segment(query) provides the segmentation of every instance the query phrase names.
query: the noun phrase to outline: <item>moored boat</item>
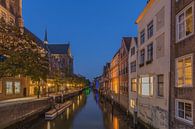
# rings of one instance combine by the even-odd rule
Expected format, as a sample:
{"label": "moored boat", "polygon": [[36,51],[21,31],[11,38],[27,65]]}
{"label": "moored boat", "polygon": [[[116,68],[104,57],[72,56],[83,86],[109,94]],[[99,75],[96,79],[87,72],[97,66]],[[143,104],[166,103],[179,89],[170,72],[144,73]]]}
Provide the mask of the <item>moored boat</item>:
{"label": "moored boat", "polygon": [[55,119],[58,115],[62,114],[65,110],[67,108],[72,105],[72,101],[69,101],[63,104],[57,104],[55,107],[55,109],[51,109],[51,110],[45,113],[45,119],[47,120],[51,120]]}
{"label": "moored boat", "polygon": [[53,109],[45,113],[45,119],[48,120],[52,120],[56,118],[58,114],[57,110],[55,109]]}

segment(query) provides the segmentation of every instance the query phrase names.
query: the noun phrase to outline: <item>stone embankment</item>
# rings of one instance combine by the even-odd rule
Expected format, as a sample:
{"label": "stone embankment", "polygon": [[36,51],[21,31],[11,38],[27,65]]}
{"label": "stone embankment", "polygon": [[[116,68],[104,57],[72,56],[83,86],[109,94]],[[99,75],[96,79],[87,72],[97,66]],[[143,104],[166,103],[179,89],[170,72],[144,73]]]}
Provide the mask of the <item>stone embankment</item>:
{"label": "stone embankment", "polygon": [[[8,128],[9,129],[21,129],[21,127],[16,127],[21,125],[24,126],[26,125],[24,124],[28,124],[35,119],[40,118],[41,115],[42,117],[44,113],[50,109],[53,103],[53,96],[49,96],[51,97],[46,97],[38,99],[36,97],[22,98],[13,100],[1,101],[0,102],[0,129]],[[77,90],[75,91],[61,95],[55,95],[56,102],[60,102],[60,100],[66,101],[66,100],[76,96],[82,93],[83,90]]]}

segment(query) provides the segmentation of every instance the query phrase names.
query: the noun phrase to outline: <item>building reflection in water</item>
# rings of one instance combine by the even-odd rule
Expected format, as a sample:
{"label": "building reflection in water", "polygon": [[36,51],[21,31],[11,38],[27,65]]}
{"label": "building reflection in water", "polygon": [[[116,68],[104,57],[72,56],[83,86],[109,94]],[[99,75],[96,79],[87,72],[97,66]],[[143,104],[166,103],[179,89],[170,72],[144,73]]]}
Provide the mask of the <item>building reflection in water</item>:
{"label": "building reflection in water", "polygon": [[51,129],[51,124],[49,120],[47,123],[47,129]]}
{"label": "building reflection in water", "polygon": [[73,108],[73,111],[75,111],[75,103],[73,103],[73,107],[72,105]]}
{"label": "building reflection in water", "polygon": [[70,113],[70,109],[68,107],[66,111],[67,121],[69,119]]}
{"label": "building reflection in water", "polygon": [[99,100],[97,96],[98,95],[94,95],[95,98],[94,99],[98,101],[99,108],[100,108],[103,114],[103,120],[105,128],[106,129],[131,129],[127,123],[125,121],[124,123],[123,115],[123,113],[122,115],[120,111],[119,111],[113,106],[108,102],[102,98],[100,97],[99,96]]}
{"label": "building reflection in water", "polygon": [[65,112],[55,119],[51,121],[36,121],[37,125],[36,125],[31,129],[72,129],[73,122],[74,118],[81,109],[86,105],[86,101],[87,97],[86,96],[82,94],[82,95],[78,96],[80,97],[74,97],[76,98],[72,99],[73,102],[71,106],[65,110]]}
{"label": "building reflection in water", "polygon": [[[130,129],[123,119],[124,114],[121,114],[121,112],[117,110],[110,104],[100,96],[97,94],[90,95],[88,99],[87,96],[83,94],[83,95],[74,98],[73,101],[72,105],[68,108],[67,108],[63,114],[52,121],[41,121],[37,122],[37,126],[36,126],[30,129],[98,129]],[[112,109],[113,107],[113,111],[112,113]]]}
{"label": "building reflection in water", "polygon": [[115,115],[113,118],[113,129],[119,129],[119,121],[117,117]]}

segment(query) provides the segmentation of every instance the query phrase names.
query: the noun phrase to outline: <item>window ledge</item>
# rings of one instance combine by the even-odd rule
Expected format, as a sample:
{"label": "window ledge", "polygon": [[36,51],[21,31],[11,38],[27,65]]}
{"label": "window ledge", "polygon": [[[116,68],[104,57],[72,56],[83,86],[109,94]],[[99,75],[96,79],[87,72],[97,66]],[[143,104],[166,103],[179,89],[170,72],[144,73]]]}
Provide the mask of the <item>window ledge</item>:
{"label": "window ledge", "polygon": [[189,121],[176,116],[175,115],[176,120],[180,121],[188,125],[193,126],[193,121]]}
{"label": "window ledge", "polygon": [[165,97],[163,96],[157,96],[157,99],[165,99]]}
{"label": "window ledge", "polygon": [[152,60],[148,60],[146,63],[147,65],[152,63],[154,61]]}
{"label": "window ledge", "polygon": [[180,89],[186,89],[190,88],[190,89],[195,87],[191,86],[183,86],[181,87],[175,86],[175,88]]}
{"label": "window ledge", "polygon": [[153,98],[153,96],[148,95],[150,96],[146,95],[139,95],[139,97],[146,98]]}
{"label": "window ledge", "polygon": [[190,38],[194,35],[194,31],[193,33],[185,37],[180,39],[176,39],[176,43],[174,44],[178,44]]}
{"label": "window ledge", "polygon": [[145,64],[140,64],[139,67],[143,67],[144,65]]}

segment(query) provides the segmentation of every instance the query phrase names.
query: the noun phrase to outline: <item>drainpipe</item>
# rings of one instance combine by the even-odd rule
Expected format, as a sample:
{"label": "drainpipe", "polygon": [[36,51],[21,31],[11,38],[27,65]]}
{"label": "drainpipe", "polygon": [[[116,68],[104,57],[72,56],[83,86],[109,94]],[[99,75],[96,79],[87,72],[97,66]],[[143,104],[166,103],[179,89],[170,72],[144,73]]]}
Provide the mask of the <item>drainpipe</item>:
{"label": "drainpipe", "polygon": [[[172,95],[172,91],[171,80],[174,80],[172,76],[171,75],[171,71],[172,61],[171,59],[174,59],[174,57],[173,53],[175,52],[174,49],[175,51],[174,46],[174,44],[172,42],[172,32],[171,34],[172,30],[172,26],[171,28],[170,35],[170,65],[169,68],[170,66],[169,79],[169,93],[168,97],[169,95],[168,100],[169,101],[168,104],[169,104],[168,109],[169,107],[168,112],[168,129],[171,129],[171,118],[172,114],[171,107],[172,109],[171,103],[172,105],[172,98],[170,97],[174,96],[175,97],[174,93]],[[173,10],[175,9],[172,9],[173,5],[173,1],[171,1],[171,6],[170,4],[171,8],[171,24],[172,24],[174,20],[172,19],[173,15]],[[174,91],[174,89],[172,90]]]}

